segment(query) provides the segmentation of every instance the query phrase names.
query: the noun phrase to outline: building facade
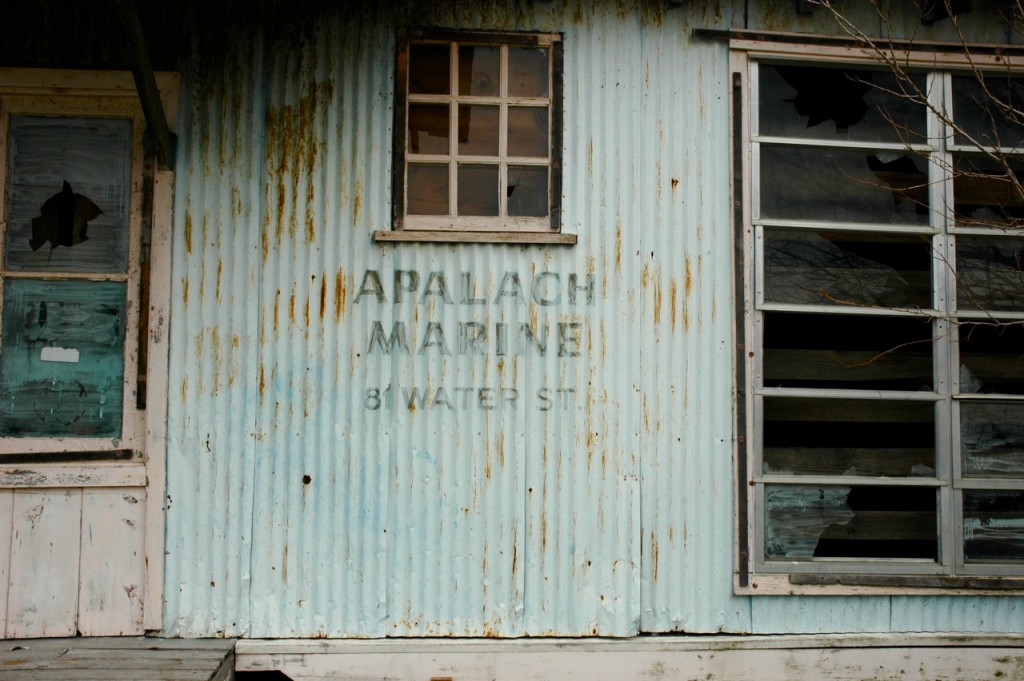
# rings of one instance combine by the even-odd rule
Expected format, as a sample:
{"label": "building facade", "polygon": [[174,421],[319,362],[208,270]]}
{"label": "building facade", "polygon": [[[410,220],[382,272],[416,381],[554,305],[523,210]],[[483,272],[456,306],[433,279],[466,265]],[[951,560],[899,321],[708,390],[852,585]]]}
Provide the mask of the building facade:
{"label": "building facade", "polygon": [[[101,44],[62,59],[29,41],[0,79],[6,202],[1,366],[3,467],[7,591],[0,607],[7,636],[130,634],[257,639],[383,639],[373,654],[440,655],[409,639],[516,639],[485,654],[515,660],[517,639],[568,640],[654,665],[669,633],[688,662],[725,645],[680,636],[782,637],[811,656],[855,641],[828,664],[853,670],[887,647],[926,645],[931,665],[962,659],[982,670],[1024,675],[1011,654],[1024,620],[1024,434],[1020,430],[1021,196],[1020,50],[1013,3],[835,3],[839,12],[802,2],[512,2],[302,4],[163,10],[138,9],[147,39],[158,24],[178,28],[178,43],[152,42],[157,96],[174,142],[166,164],[153,160],[154,114]],[[278,649],[249,647],[251,665],[311,672],[313,648]],[[755,674],[765,652],[730,668]],[[76,142],[102,136],[106,151]],[[49,337],[55,319],[73,330]],[[98,235],[124,232],[114,247]],[[95,243],[97,261],[78,255]]]}

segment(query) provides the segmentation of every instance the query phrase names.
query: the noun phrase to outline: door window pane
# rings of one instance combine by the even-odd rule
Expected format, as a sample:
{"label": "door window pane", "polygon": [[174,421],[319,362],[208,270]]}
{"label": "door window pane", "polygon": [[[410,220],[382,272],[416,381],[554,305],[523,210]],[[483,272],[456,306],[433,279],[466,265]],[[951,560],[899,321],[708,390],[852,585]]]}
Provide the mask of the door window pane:
{"label": "door window pane", "polygon": [[123,345],[125,329],[125,284],[121,282],[71,281],[44,281],[15,279],[6,281],[4,293],[2,348],[0,352],[0,436],[45,436],[118,437],[121,432],[123,381]]}
{"label": "door window pane", "polygon": [[76,118],[28,116],[12,116],[10,121],[9,182],[6,253],[6,268],[17,271],[126,272],[127,252],[130,207],[130,184],[132,125],[128,119]]}

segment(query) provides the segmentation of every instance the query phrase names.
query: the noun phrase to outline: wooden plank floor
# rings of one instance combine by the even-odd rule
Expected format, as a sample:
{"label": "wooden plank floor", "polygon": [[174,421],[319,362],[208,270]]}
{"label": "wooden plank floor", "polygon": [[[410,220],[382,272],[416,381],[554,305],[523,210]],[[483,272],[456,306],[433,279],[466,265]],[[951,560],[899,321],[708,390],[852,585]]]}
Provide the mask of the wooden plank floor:
{"label": "wooden plank floor", "polygon": [[0,641],[0,681],[80,681],[95,680],[116,681],[230,681],[234,678],[234,641],[229,639],[183,640],[134,637],[100,638],[12,639]]}

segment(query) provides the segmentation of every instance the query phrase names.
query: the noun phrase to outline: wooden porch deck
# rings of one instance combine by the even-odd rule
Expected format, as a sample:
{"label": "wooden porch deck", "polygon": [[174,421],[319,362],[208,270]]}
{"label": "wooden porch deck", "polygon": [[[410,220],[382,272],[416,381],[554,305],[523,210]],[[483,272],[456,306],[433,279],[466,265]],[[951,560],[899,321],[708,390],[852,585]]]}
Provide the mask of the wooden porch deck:
{"label": "wooden porch deck", "polygon": [[3,640],[0,649],[0,681],[85,681],[89,680],[120,681],[230,681],[234,678],[234,639],[182,640],[135,637],[84,638],[14,639]]}

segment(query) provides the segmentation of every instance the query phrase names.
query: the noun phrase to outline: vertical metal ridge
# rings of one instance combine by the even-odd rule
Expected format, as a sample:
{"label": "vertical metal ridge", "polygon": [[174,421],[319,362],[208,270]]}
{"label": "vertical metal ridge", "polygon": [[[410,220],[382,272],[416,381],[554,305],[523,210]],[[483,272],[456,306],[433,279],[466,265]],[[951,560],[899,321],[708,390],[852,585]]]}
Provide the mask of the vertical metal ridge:
{"label": "vertical metal ridge", "polygon": [[250,490],[253,413],[244,407],[244,394],[251,393],[254,362],[254,309],[244,304],[244,293],[253,283],[255,271],[245,235],[258,212],[259,201],[251,193],[257,169],[236,151],[260,147],[259,81],[248,68],[259,61],[259,40],[238,35],[240,54],[219,73],[192,73],[186,82],[194,88],[180,143],[189,165],[180,164],[173,248],[174,256],[168,422],[167,544],[164,629],[177,635],[240,635],[248,628],[248,542],[252,500]]}

